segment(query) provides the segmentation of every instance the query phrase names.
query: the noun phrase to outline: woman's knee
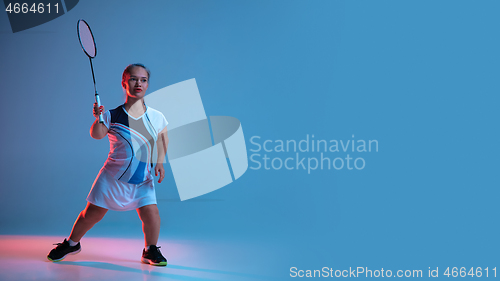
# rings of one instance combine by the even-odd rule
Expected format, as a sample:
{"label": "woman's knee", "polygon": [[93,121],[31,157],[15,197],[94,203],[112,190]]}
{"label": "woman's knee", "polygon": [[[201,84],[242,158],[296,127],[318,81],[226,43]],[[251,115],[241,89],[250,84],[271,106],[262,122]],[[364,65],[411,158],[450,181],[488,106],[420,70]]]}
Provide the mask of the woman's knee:
{"label": "woman's knee", "polygon": [[84,220],[88,222],[93,222],[95,223],[99,221],[103,218],[107,211],[108,210],[91,204],[89,203],[84,211],[81,213]]}
{"label": "woman's knee", "polygon": [[138,213],[141,220],[146,223],[151,222],[155,222],[160,220],[159,211],[156,205],[148,205],[138,209]]}

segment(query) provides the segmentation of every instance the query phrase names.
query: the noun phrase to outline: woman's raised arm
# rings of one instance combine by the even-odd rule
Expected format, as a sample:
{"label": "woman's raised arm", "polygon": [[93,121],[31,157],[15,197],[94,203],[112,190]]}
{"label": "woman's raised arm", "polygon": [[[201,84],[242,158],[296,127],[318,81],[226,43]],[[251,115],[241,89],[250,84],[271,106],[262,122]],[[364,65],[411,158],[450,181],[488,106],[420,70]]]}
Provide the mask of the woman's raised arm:
{"label": "woman's raised arm", "polygon": [[99,114],[103,114],[104,110],[104,106],[100,105],[102,106],[99,108],[97,107],[97,103],[94,103],[93,113],[96,118],[90,129],[90,134],[92,138],[96,139],[100,139],[104,138],[107,134],[108,133],[108,129],[104,124],[99,122],[97,111],[101,113]]}

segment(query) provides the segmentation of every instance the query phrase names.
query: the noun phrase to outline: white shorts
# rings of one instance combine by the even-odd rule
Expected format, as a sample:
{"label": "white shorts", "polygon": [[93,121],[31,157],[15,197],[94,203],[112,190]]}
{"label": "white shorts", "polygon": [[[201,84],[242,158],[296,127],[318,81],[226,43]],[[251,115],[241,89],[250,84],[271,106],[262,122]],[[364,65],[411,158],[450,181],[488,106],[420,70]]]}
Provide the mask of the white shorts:
{"label": "white shorts", "polygon": [[95,180],[91,190],[87,198],[88,202],[97,206],[108,209],[118,211],[124,211],[133,210],[151,204],[156,204],[156,196],[154,187],[153,178],[145,181],[139,184],[133,184],[117,180],[104,169],[101,169]]}

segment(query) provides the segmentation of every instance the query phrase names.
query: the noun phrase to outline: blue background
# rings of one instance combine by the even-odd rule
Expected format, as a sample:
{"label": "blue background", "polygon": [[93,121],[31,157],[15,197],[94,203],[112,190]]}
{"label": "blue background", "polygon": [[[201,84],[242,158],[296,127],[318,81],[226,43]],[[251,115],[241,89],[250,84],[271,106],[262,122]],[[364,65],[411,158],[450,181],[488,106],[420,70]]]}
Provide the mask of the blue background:
{"label": "blue background", "polygon": [[[378,152],[354,154],[367,160],[364,170],[281,170],[250,169],[236,182],[197,199],[180,202],[168,164],[166,181],[156,185],[162,219],[162,238],[179,237],[205,241],[235,241],[241,245],[259,245],[266,250],[255,254],[246,246],[237,255],[263,256],[267,264],[240,270],[276,279],[289,277],[289,268],[320,269],[324,266],[340,269],[359,266],[375,269],[422,269],[427,277],[427,267],[499,267],[499,170],[498,120],[500,60],[498,1],[219,1],[81,1],[72,11],[45,24],[13,34],[6,13],[0,13],[1,144],[0,155],[0,234],[68,235],[73,221],[86,203],[85,198],[110,149],[107,140],[96,141],[88,135],[92,121],[93,87],[88,59],[81,50],[76,33],[76,21],[83,17],[92,27],[98,49],[94,64],[98,92],[107,110],[124,102],[120,76],[128,63],[142,62],[152,70],[149,92],[195,77],[207,114],[233,116],[241,121],[250,157],[251,136],[260,136],[262,140],[303,140],[308,134],[325,140],[376,139],[380,143]],[[140,222],[134,212],[110,212],[88,235],[126,235],[141,237]],[[285,153],[269,153],[268,157],[287,157]],[[301,153],[302,157],[319,157],[312,153]]]}

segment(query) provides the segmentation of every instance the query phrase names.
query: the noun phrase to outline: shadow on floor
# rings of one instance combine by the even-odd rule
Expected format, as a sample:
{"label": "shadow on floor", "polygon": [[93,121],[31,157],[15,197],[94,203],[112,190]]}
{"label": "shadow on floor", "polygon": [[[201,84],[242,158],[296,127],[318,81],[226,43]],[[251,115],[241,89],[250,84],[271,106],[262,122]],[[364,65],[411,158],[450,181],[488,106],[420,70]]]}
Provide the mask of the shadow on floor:
{"label": "shadow on floor", "polygon": [[[205,278],[189,276],[179,275],[180,274],[163,273],[155,271],[145,270],[111,263],[103,262],[81,261],[61,261],[56,264],[67,265],[89,267],[93,268],[135,273],[143,274],[162,277],[166,277],[177,280],[200,280],[198,281],[219,280],[217,279]],[[169,264],[167,267],[173,269],[185,270],[190,271],[203,272],[215,274],[230,275],[255,279],[262,280],[268,279],[266,277],[257,275],[232,272],[217,270],[203,269],[199,268],[182,266]],[[162,267],[154,267],[160,270]],[[152,266],[147,265],[149,269]]]}

